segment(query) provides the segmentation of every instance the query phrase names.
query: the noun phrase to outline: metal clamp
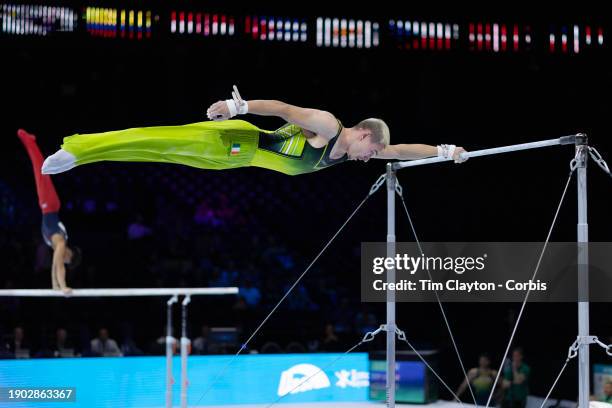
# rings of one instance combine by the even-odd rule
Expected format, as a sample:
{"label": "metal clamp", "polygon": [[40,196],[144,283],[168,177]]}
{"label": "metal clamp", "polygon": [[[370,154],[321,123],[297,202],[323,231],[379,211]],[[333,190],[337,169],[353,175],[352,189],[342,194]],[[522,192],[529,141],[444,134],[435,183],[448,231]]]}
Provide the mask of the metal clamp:
{"label": "metal clamp", "polygon": [[575,171],[578,166],[578,162],[576,158],[573,158],[570,163],[570,170],[571,172]]}
{"label": "metal clamp", "polygon": [[572,345],[569,349],[568,354],[568,359],[575,357],[577,355],[579,347],[582,345],[598,344],[600,346],[605,349],[606,353],[610,356],[612,356],[612,344],[607,345],[599,340],[597,336],[592,336],[578,336]]}
{"label": "metal clamp", "polygon": [[589,336],[577,336],[576,343],[577,341],[578,345],[584,345],[582,344],[588,345],[596,343],[599,341],[597,337],[598,336],[593,336],[587,335]]}
{"label": "metal clamp", "polygon": [[399,183],[399,181],[396,177],[395,189],[396,193],[400,196],[398,197],[403,197],[403,189]]}
{"label": "metal clamp", "polygon": [[395,331],[398,336],[398,339],[402,341],[406,341],[406,337],[405,332],[400,329],[397,326]]}
{"label": "metal clamp", "polygon": [[372,186],[369,192],[369,196],[370,195],[374,194],[385,182],[386,180],[386,174],[382,174],[376,181]]}
{"label": "metal clamp", "polygon": [[595,163],[606,173],[611,176],[612,176],[612,174],[607,164],[600,154],[594,147],[590,146],[589,145],[588,150],[589,154]]}
{"label": "metal clamp", "polygon": [[372,332],[367,332],[363,338],[361,342],[369,342],[373,340],[377,334],[381,332],[382,331],[386,331],[386,325],[381,325],[379,328]]}
{"label": "metal clamp", "polygon": [[587,134],[583,133],[576,133],[578,134],[574,135],[574,143],[577,145],[587,145],[588,143],[588,138]]}
{"label": "metal clamp", "polygon": [[582,345],[589,345],[597,342],[598,341],[596,336],[577,336],[576,340],[574,342],[570,347],[568,351],[568,360],[577,356],[579,348]]}
{"label": "metal clamp", "polygon": [[578,352],[579,344],[578,340],[575,340],[573,344],[569,347],[568,352],[568,356],[567,360],[568,360],[577,356]]}
{"label": "metal clamp", "polygon": [[577,145],[576,148],[575,155],[570,164],[571,171],[573,171],[578,167],[582,168],[586,167],[588,159],[589,145]]}
{"label": "metal clamp", "polygon": [[612,344],[607,345],[599,340],[597,339],[599,338],[595,337],[595,342],[603,348],[605,349],[607,355],[612,356]]}
{"label": "metal clamp", "polygon": [[576,340],[575,341],[570,348],[568,354],[568,359],[575,357],[578,353],[578,350],[581,345],[589,345],[598,342],[598,340],[596,336],[577,336]]}
{"label": "metal clamp", "polygon": [[570,165],[570,169],[573,173],[578,167],[584,167],[588,158],[587,154],[588,150],[584,150],[588,148],[588,146],[587,146],[577,146],[574,158],[571,160]]}

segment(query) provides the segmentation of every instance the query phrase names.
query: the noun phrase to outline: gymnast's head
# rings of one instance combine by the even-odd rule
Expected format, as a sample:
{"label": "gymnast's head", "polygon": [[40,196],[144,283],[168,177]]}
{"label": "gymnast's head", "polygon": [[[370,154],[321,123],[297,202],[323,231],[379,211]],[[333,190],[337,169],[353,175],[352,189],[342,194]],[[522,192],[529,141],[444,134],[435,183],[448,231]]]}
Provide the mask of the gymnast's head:
{"label": "gymnast's head", "polygon": [[389,128],[383,120],[376,118],[368,118],[360,122],[350,129],[349,144],[347,150],[347,154],[350,160],[359,160],[367,162],[371,158],[382,151],[390,142],[390,133]]}
{"label": "gymnast's head", "polygon": [[64,255],[64,262],[70,270],[74,270],[80,265],[82,258],[82,253],[80,248],[72,245],[68,247],[67,246]]}

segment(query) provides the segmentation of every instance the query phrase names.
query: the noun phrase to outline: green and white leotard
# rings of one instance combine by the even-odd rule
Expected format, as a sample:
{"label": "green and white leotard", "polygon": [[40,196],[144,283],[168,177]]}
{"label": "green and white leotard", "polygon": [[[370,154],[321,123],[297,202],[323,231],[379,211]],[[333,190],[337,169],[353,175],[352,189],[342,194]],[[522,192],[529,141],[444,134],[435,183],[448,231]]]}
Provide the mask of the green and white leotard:
{"label": "green and white leotard", "polygon": [[146,127],[92,134],[78,134],[64,138],[62,149],[74,155],[76,159],[75,166],[102,161],[149,162],[175,163],[199,168],[217,170],[253,166],[265,168],[291,175],[295,175],[313,172],[347,160],[346,155],[338,159],[330,159],[329,155],[341,132],[343,126],[338,121],[339,129],[337,135],[324,147],[314,148],[307,141],[303,129],[293,124],[287,124],[275,131],[263,130],[245,121],[239,120],[228,120],[219,122],[208,121],[180,126]]}

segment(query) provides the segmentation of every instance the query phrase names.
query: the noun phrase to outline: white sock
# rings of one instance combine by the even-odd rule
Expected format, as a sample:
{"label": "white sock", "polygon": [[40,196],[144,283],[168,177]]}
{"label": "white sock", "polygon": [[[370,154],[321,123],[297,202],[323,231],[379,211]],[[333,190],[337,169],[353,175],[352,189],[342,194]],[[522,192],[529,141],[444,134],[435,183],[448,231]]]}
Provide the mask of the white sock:
{"label": "white sock", "polygon": [[62,149],[61,149],[49,157],[47,157],[42,166],[41,170],[42,174],[55,174],[63,172],[72,169],[76,164],[76,157],[72,154]]}

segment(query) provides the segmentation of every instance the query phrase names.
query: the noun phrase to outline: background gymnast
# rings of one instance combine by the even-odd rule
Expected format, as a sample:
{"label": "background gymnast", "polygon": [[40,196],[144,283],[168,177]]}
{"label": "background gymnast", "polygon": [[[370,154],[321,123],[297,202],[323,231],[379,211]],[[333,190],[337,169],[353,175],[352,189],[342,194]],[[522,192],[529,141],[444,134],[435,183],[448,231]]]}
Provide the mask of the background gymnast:
{"label": "background gymnast", "polygon": [[67,245],[68,235],[65,227],[59,218],[60,201],[50,176],[41,174],[41,168],[43,161],[43,157],[37,144],[35,136],[21,129],[17,133],[29,156],[32,164],[39,203],[42,214],[42,223],[41,230],[44,241],[53,251],[51,273],[52,289],[61,290],[65,293],[69,293],[71,289],[66,282],[66,264],[72,269],[77,268],[81,258],[80,248]]}
{"label": "background gymnast", "polygon": [[[151,162],[176,163],[204,169],[226,169],[250,166],[262,167],[291,175],[313,172],[349,160],[367,161],[372,158],[406,160],[437,156],[453,159],[457,163],[465,161],[459,154],[466,151],[461,147],[450,145],[399,144],[391,146],[389,128],[383,120],[374,118],[366,119],[349,128],[343,126],[333,114],[322,110],[302,108],[275,100],[243,100],[235,86],[232,99],[214,103],[208,108],[207,115],[213,121],[177,126],[134,128],[103,133],[75,135],[65,138],[60,150],[45,160],[42,170],[43,174],[53,174],[63,172],[79,165],[102,161]],[[227,120],[238,115],[248,113],[264,116],[278,116],[288,123],[275,131],[268,131],[241,120]]]}

